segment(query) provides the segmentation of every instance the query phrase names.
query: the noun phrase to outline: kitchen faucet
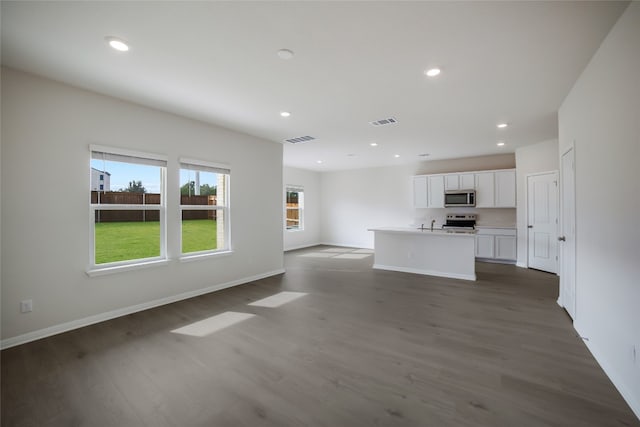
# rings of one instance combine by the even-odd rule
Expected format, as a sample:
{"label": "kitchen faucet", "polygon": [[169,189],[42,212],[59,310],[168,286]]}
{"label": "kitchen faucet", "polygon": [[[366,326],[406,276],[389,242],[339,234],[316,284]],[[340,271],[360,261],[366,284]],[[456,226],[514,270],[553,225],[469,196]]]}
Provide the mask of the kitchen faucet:
{"label": "kitchen faucet", "polygon": [[434,223],[437,221],[434,219],[432,219],[431,224],[431,231],[433,231]]}

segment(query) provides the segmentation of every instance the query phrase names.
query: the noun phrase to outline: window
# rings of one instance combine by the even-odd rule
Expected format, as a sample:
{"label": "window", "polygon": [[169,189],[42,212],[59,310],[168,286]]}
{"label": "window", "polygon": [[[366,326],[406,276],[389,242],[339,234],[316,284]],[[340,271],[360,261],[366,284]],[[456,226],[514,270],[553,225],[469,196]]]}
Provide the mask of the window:
{"label": "window", "polygon": [[104,174],[100,174],[99,179],[100,181],[104,181]]}
{"label": "window", "polygon": [[110,186],[113,191],[104,191],[104,186],[100,185],[100,191],[92,190],[90,199],[91,231],[90,258],[90,270],[157,261],[166,259],[166,237],[165,178],[167,161],[163,156],[133,152],[126,150],[96,146],[91,146],[91,171],[99,170],[110,176]]}
{"label": "window", "polygon": [[229,193],[230,171],[228,166],[188,159],[180,159],[180,200],[181,222],[181,251],[183,255],[194,256],[230,250],[229,231]]}
{"label": "window", "polygon": [[304,229],[303,213],[304,205],[304,191],[302,187],[296,186],[286,186],[286,229],[292,231]]}

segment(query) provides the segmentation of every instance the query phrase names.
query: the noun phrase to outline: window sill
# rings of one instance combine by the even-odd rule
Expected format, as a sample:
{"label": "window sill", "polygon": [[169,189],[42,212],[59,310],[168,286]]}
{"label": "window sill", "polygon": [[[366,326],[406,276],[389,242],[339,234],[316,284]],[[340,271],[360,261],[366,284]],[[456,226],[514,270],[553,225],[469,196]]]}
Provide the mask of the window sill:
{"label": "window sill", "polygon": [[288,229],[285,231],[290,232],[301,232],[305,230],[303,229]]}
{"label": "window sill", "polygon": [[226,250],[224,251],[211,252],[205,253],[201,253],[189,255],[185,255],[179,258],[179,262],[190,262],[214,258],[229,256],[233,254],[233,250]]}
{"label": "window sill", "polygon": [[138,263],[121,265],[114,266],[108,267],[100,267],[92,269],[87,270],[86,274],[91,277],[113,274],[127,271],[136,270],[158,266],[165,265],[169,264],[169,260],[165,259],[161,259],[159,260],[147,261]]}

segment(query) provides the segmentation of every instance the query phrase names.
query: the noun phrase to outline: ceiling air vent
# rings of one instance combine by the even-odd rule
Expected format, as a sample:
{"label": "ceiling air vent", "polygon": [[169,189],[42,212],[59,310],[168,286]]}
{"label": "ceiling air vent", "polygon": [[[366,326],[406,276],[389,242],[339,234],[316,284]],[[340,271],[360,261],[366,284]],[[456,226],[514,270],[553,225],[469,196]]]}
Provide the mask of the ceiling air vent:
{"label": "ceiling air vent", "polygon": [[395,118],[391,117],[392,118],[388,118],[370,122],[369,123],[374,126],[381,126],[385,125],[396,124],[397,122],[397,120]]}
{"label": "ceiling air vent", "polygon": [[288,139],[287,139],[284,141],[293,144],[304,143],[316,139],[315,137],[309,136],[308,135],[306,136],[299,137]]}

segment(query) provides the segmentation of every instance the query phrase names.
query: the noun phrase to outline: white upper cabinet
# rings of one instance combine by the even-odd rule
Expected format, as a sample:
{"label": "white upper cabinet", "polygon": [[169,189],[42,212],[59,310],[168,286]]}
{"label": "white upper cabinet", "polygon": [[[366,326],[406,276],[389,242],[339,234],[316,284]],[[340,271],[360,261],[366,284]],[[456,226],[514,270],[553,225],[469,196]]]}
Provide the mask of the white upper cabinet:
{"label": "white upper cabinet", "polygon": [[467,173],[465,174],[460,174],[459,177],[459,189],[462,190],[468,190],[475,189],[475,174],[471,173]]}
{"label": "white upper cabinet", "polygon": [[515,170],[495,171],[495,207],[516,207],[516,177]]}
{"label": "white upper cabinet", "polygon": [[516,208],[516,169],[506,169],[498,170],[432,175],[419,175],[413,177],[413,199],[415,208],[444,208],[444,191],[459,190],[476,190],[476,208]]}
{"label": "white upper cabinet", "polygon": [[428,178],[428,208],[444,208],[444,201],[445,181],[443,175],[429,175]]}
{"label": "white upper cabinet", "polygon": [[428,208],[427,187],[427,175],[422,175],[420,176],[413,176],[413,202],[414,208]]}
{"label": "white upper cabinet", "polygon": [[459,175],[457,174],[448,174],[450,175],[445,175],[445,190],[458,190],[460,189],[459,180]]}
{"label": "white upper cabinet", "polygon": [[466,190],[475,189],[475,175],[472,173],[465,173],[463,174],[450,174],[444,175],[445,185],[445,191],[454,190]]}
{"label": "white upper cabinet", "polygon": [[476,203],[476,207],[480,208],[483,207],[494,207],[494,172],[481,172],[475,174]]}

